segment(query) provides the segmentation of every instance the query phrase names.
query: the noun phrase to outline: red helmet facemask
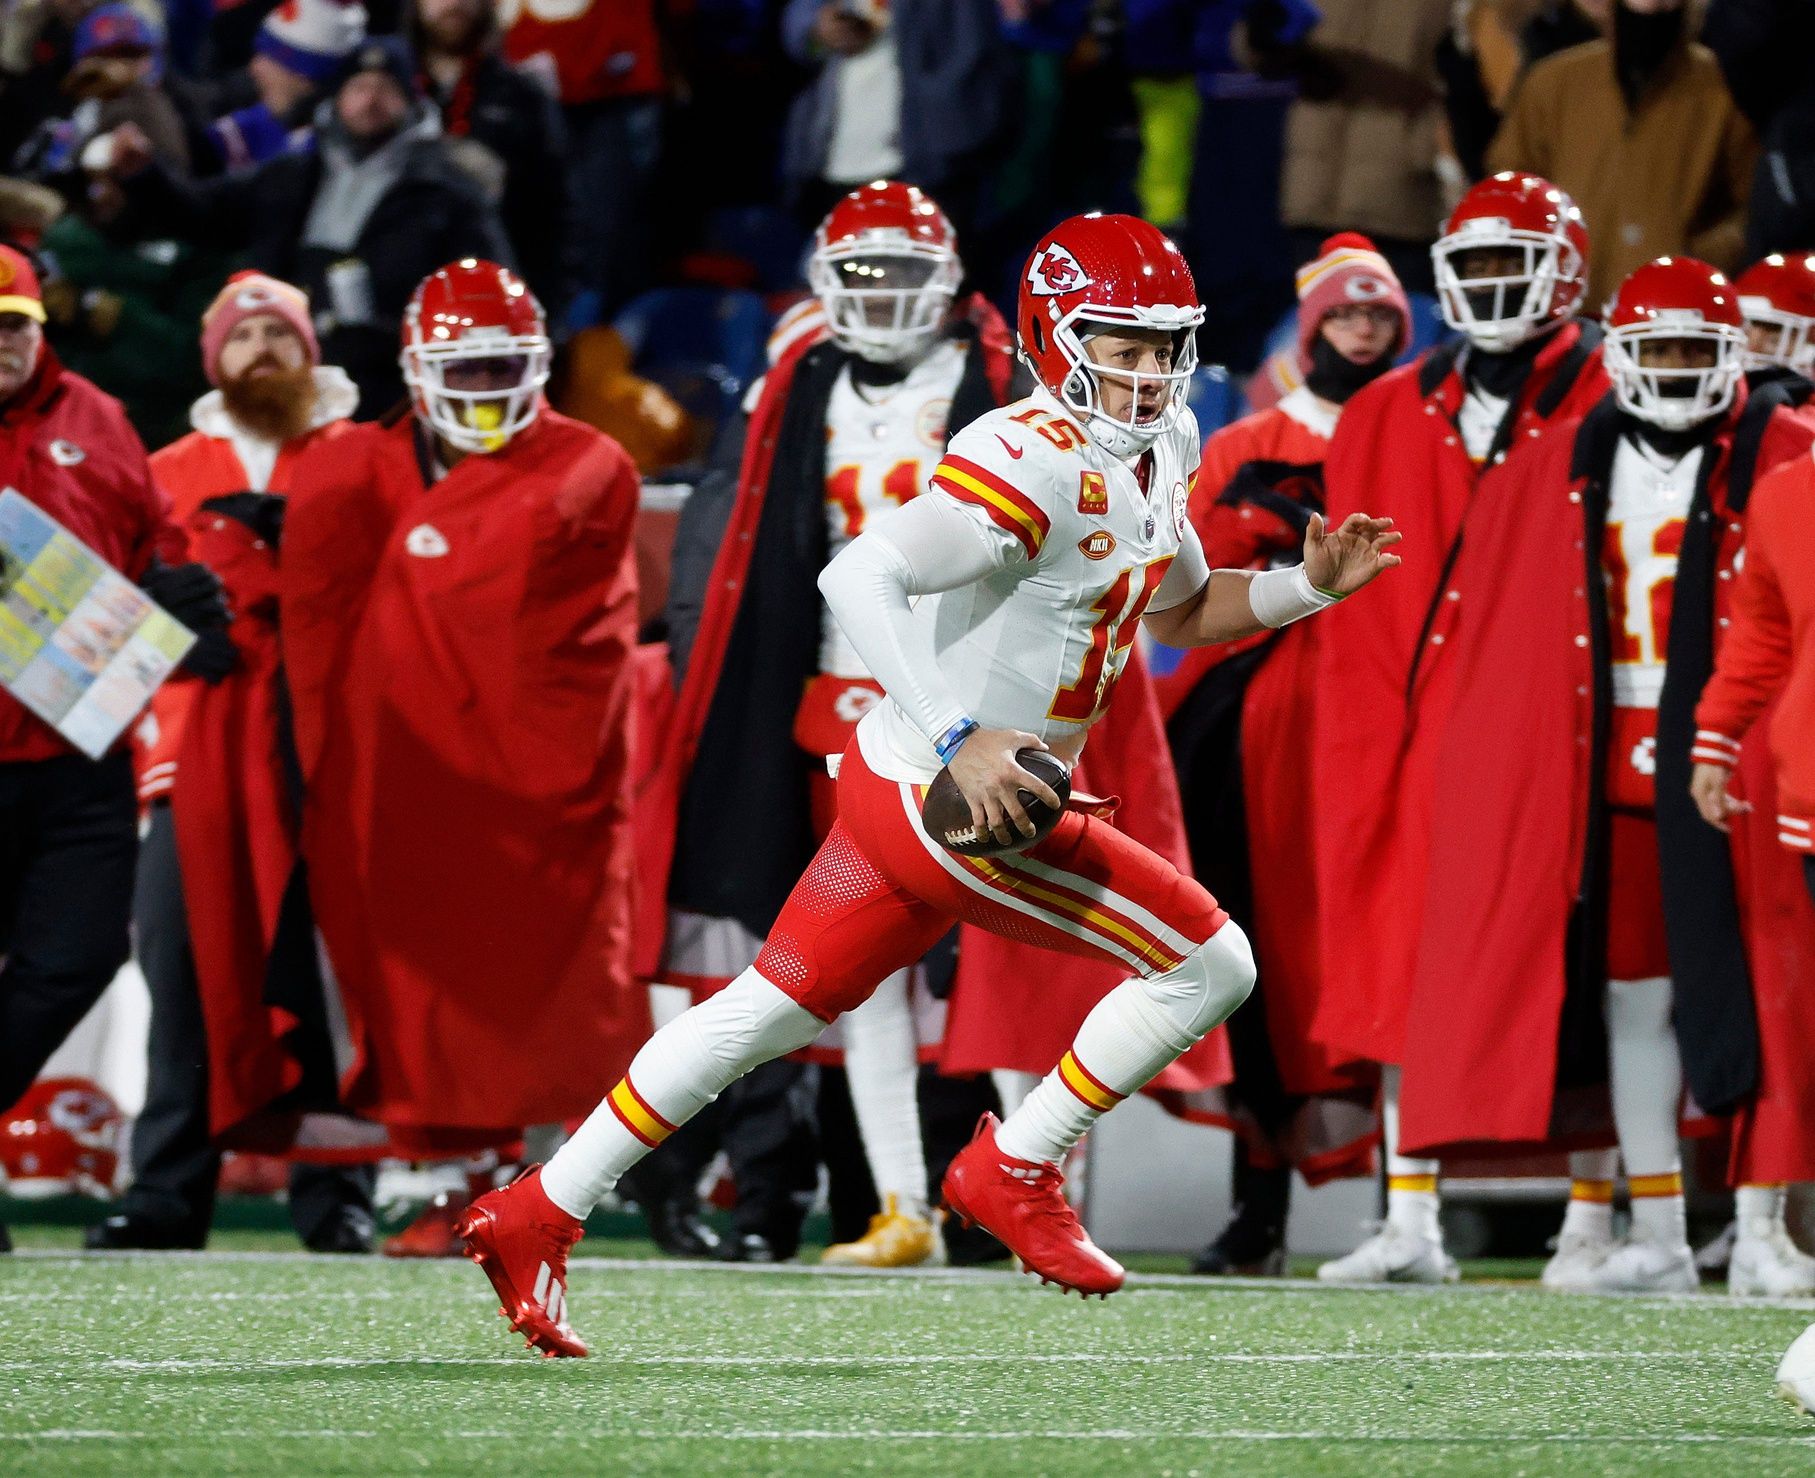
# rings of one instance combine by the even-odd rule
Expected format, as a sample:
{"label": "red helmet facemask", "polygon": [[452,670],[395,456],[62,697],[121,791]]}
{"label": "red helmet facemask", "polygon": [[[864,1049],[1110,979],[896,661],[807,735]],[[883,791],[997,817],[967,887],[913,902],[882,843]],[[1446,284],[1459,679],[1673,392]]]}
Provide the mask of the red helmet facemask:
{"label": "red helmet facemask", "polygon": [[[1750,266],[1733,285],[1749,335],[1745,361],[1748,371],[1780,366],[1808,376],[1815,372],[1815,255],[1791,255],[1773,254]],[[1752,348],[1758,338],[1764,338],[1770,347]]]}
{"label": "red helmet facemask", "polygon": [[[1506,352],[1576,312],[1586,291],[1588,236],[1581,212],[1568,194],[1537,175],[1504,172],[1477,183],[1461,200],[1432,250],[1439,304],[1444,322],[1486,352]],[[1472,269],[1482,253],[1519,257],[1518,266],[1484,274]]]}
{"label": "red helmet facemask", "polygon": [[880,180],[852,191],[834,207],[817,230],[808,269],[809,285],[825,309],[832,336],[845,350],[876,363],[899,363],[916,359],[928,349],[943,327],[962,277],[955,232],[938,204],[915,186]]}
{"label": "red helmet facemask", "polygon": [[[1197,363],[1196,330],[1205,318],[1187,265],[1177,247],[1152,224],[1131,216],[1091,214],[1067,219],[1040,241],[1027,262],[1019,293],[1018,325],[1020,353],[1044,387],[1084,421],[1092,439],[1113,455],[1125,458],[1140,453],[1180,420]],[[1086,347],[1088,340],[1119,332],[1156,331],[1166,336],[1163,353],[1154,355],[1155,367],[1118,367],[1097,361]],[[1104,388],[1110,383],[1128,395],[1128,411],[1116,415],[1105,403]]]}
{"label": "red helmet facemask", "polygon": [[494,453],[533,422],[541,409],[541,391],[550,376],[551,346],[540,305],[516,275],[498,264],[469,257],[440,269],[422,281],[405,312],[400,363],[418,416],[449,445],[468,453]]}

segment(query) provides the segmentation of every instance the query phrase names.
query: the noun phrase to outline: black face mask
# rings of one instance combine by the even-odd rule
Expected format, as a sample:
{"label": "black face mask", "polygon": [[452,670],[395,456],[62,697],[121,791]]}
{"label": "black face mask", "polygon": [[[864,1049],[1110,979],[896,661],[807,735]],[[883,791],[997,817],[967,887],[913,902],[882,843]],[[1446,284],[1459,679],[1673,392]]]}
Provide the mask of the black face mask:
{"label": "black face mask", "polygon": [[850,357],[849,366],[852,380],[860,386],[877,389],[893,386],[903,381],[914,367],[912,362],[882,362],[869,360],[854,354]]}
{"label": "black face mask", "polygon": [[1339,405],[1343,404],[1359,390],[1379,377],[1392,367],[1395,356],[1391,350],[1383,353],[1376,359],[1364,364],[1351,361],[1319,334],[1312,345],[1312,363],[1305,382],[1312,393],[1321,399]]}
{"label": "black face mask", "polygon": [[1724,413],[1718,413],[1690,427],[1672,430],[1658,427],[1625,411],[1619,411],[1619,419],[1625,432],[1640,439],[1662,456],[1679,459],[1695,448],[1710,444],[1725,419]]}
{"label": "black face mask", "polygon": [[1668,59],[1682,43],[1686,32],[1686,8],[1654,13],[1636,13],[1621,4],[1616,6],[1613,19],[1613,37],[1617,76],[1628,107],[1635,107],[1647,88]]}

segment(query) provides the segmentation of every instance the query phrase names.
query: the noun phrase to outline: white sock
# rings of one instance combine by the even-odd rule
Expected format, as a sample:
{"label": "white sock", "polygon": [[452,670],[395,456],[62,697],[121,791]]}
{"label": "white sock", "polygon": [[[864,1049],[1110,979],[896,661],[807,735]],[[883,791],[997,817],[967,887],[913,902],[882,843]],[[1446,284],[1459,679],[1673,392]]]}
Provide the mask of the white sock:
{"label": "white sock", "polygon": [[901,1212],[924,1218],[927,1214],[927,1175],[917,1100],[918,1042],[910,1001],[909,970],[887,976],[870,999],[841,1017],[846,1073],[855,1116],[878,1198],[885,1205],[892,1194]]}
{"label": "white sock", "polygon": [[1138,1090],[1232,1012],[1250,993],[1254,978],[1253,956],[1245,936],[1234,923],[1227,923],[1175,969],[1154,977],[1129,979],[1114,989],[1087,1015],[1070,1051],[1008,1118],[996,1137],[1003,1153],[1022,1160],[1057,1164],[1101,1115]]}
{"label": "white sock", "polygon": [[1398,1154],[1399,1124],[1400,1067],[1390,1064],[1383,1069],[1381,1093],[1382,1138],[1387,1164],[1387,1223],[1424,1239],[1440,1241],[1438,1174],[1440,1169],[1438,1160],[1408,1157]]}
{"label": "white sock", "polygon": [[1002,1107],[1002,1115],[1004,1119],[1011,1115],[1042,1081],[1040,1074],[1013,1069],[992,1069],[990,1075]]}
{"label": "white sock", "polygon": [[1787,1200],[1787,1188],[1782,1184],[1746,1184],[1735,1188],[1735,1216],[1740,1235],[1768,1233],[1770,1226],[1784,1226]]}
{"label": "white sock", "polygon": [[541,1186],[557,1207],[582,1220],[629,1169],[739,1077],[760,1064],[811,1044],[825,1024],[750,968],[718,994],[681,1014],[654,1034],[636,1056],[624,1078],[543,1168]]}
{"label": "white sock", "polygon": [[1573,1152],[1568,1156],[1572,1185],[1562,1227],[1563,1235],[1577,1235],[1600,1241],[1610,1240],[1612,1236],[1612,1196],[1618,1169],[1618,1150],[1608,1149]]}
{"label": "white sock", "polygon": [[1686,1243],[1686,1217],[1682,1192],[1678,1121],[1682,1091],[1681,1059],[1671,1020],[1672,990],[1667,976],[1608,983],[1606,998],[1612,1106],[1631,1197],[1634,1236],[1672,1248]]}

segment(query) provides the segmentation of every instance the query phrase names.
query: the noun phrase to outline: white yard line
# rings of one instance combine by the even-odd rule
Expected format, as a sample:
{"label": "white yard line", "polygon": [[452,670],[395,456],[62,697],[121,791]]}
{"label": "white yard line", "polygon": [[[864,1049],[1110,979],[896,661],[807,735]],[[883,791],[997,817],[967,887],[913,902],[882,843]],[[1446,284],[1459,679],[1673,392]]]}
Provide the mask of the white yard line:
{"label": "white yard line", "polygon": [[[629,1367],[690,1367],[780,1369],[801,1367],[884,1368],[1015,1364],[1020,1365],[1158,1366],[1378,1364],[1487,1364],[1509,1362],[1617,1364],[1640,1363],[1766,1362],[1773,1353],[1756,1349],[1681,1351],[1471,1350],[1288,1352],[1222,1352],[1151,1354],[1069,1352],[1005,1356],[1001,1351],[966,1353],[812,1355],[790,1356],[672,1355],[620,1356],[615,1363]],[[133,1374],[149,1372],[315,1370],[537,1365],[521,1355],[446,1357],[417,1355],[392,1357],[325,1356],[244,1360],[214,1357],[140,1359],[113,1357],[83,1361],[72,1367],[65,1360],[0,1361],[0,1371],[60,1371],[59,1379],[75,1382],[88,1372]]]}
{"label": "white yard line", "polygon": [[[1707,1433],[1621,1434],[1563,1433],[1531,1434],[1430,1435],[1374,1432],[1143,1428],[1070,1430],[1032,1429],[904,1429],[775,1429],[733,1429],[687,1433],[605,1429],[568,1434],[584,1440],[679,1442],[750,1442],[1093,1441],[1311,1442],[1443,1446],[1575,1445],[1632,1447],[1705,1446],[1815,1447],[1815,1437],[1787,1433],[1735,1435]],[[395,1432],[355,1429],[222,1429],[209,1427],[206,1440],[396,1441]],[[136,1442],[185,1439],[169,1430],[50,1429],[31,1433],[0,1433],[0,1441],[23,1443]],[[477,1429],[436,1432],[437,1441],[520,1440],[522,1431]]]}

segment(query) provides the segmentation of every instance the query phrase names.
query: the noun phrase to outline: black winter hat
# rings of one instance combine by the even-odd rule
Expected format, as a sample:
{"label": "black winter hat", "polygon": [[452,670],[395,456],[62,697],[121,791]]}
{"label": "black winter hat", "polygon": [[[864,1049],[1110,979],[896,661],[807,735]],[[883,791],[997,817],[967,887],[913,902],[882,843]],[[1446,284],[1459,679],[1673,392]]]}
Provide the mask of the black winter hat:
{"label": "black winter hat", "polygon": [[396,34],[368,37],[346,55],[335,78],[332,91],[337,94],[344,85],[356,75],[369,72],[382,72],[392,77],[409,99],[416,100],[422,96],[416,59],[407,41]]}

